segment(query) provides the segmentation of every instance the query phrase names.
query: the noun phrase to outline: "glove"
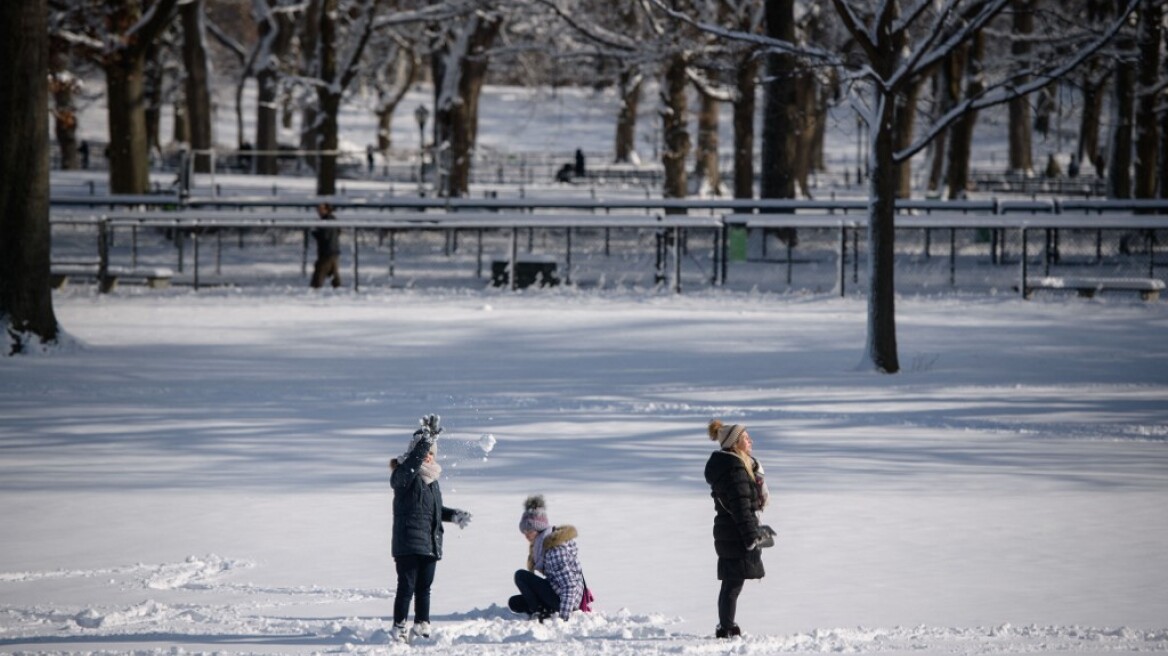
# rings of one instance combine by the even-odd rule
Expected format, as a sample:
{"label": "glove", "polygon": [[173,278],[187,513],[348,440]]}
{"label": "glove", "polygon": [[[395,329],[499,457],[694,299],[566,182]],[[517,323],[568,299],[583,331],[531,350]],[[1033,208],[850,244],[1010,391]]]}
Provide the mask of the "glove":
{"label": "glove", "polygon": [[417,431],[435,441],[443,429],[439,424],[440,420],[440,416],[436,414],[429,414],[419,419],[421,428]]}
{"label": "glove", "polygon": [[468,524],[470,523],[472,516],[469,512],[462,510],[454,510],[452,513],[452,521],[461,529],[465,529]]}
{"label": "glove", "polygon": [[768,548],[774,546],[777,533],[773,528],[767,525],[760,526],[760,536],[758,543],[759,548]]}
{"label": "glove", "polygon": [[759,537],[754,540],[746,546],[747,551],[754,551],[760,548],[763,542],[763,538]]}

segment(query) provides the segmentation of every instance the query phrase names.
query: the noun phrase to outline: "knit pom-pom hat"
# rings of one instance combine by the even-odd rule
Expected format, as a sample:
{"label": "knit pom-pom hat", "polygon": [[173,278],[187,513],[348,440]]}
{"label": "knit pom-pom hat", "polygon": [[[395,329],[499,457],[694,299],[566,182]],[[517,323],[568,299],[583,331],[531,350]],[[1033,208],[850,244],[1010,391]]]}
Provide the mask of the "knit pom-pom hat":
{"label": "knit pom-pom hat", "polygon": [[524,512],[519,523],[519,530],[522,532],[530,531],[541,532],[550,526],[546,512],[546,505],[543,495],[531,495],[524,501]]}
{"label": "knit pom-pom hat", "polygon": [[726,425],[721,420],[713,419],[708,426],[708,432],[710,439],[718,443],[722,449],[729,449],[733,447],[741,436],[746,430],[746,426],[739,424]]}

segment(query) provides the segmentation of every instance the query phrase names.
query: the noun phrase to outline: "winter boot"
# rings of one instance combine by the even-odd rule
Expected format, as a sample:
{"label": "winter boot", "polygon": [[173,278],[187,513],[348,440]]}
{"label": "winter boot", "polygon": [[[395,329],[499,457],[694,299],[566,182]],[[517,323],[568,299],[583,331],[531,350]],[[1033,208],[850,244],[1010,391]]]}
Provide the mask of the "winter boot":
{"label": "winter boot", "polygon": [[741,636],[741,628],[736,624],[732,624],[728,628],[724,628],[720,625],[716,626],[715,637],[719,639],[726,639]]}
{"label": "winter boot", "polygon": [[402,623],[395,623],[391,631],[391,639],[396,642],[409,644],[410,635],[404,622]]}
{"label": "winter boot", "polygon": [[429,622],[415,622],[411,630],[411,638],[429,638],[431,634],[431,631]]}

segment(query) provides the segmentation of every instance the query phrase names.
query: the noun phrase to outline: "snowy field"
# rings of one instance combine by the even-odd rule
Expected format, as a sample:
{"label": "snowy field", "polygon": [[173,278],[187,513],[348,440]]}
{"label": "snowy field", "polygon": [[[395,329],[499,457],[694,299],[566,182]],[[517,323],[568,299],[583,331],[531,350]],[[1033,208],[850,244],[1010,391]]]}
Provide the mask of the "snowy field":
{"label": "snowy field", "polygon": [[[90,285],[72,284],[53,296],[69,344],[55,353],[0,359],[0,652],[32,654],[241,654],[666,655],[815,653],[927,654],[1168,653],[1168,304],[1116,293],[1088,300],[1053,294],[1022,302],[984,267],[962,268],[959,289],[904,277],[897,309],[902,374],[882,377],[862,367],[866,308],[862,285],[843,298],[832,292],[832,266],[800,268],[794,291],[777,284],[775,267],[738,265],[726,290],[693,283],[678,297],[631,279],[510,293],[470,282],[465,260],[454,284],[439,278],[432,253],[402,259],[402,283],[311,293],[298,272],[297,249],[282,249],[264,266],[253,247],[228,253],[225,270],[254,285],[154,290],[126,285],[99,297]],[[388,459],[402,452],[419,415],[438,412],[447,428],[440,446],[447,503],[475,514],[467,530],[450,529],[434,591],[435,636],[411,647],[386,644],[394,591]],[[713,507],[701,474],[710,449],[704,426],[714,416],[747,424],[769,475],[773,504],[764,519],[780,531],[777,545],[763,556],[769,574],[743,591],[738,618],[748,637],[726,643],[713,640],[717,584],[711,532]],[[517,528],[525,495],[545,493],[552,522],[577,525],[584,571],[598,598],[594,614],[543,625],[512,616],[504,607],[527,547]],[[562,151],[611,149],[612,94],[488,89],[484,98],[484,147]],[[370,140],[371,115],[354,110],[342,122],[343,137],[359,148]],[[848,161],[855,141],[845,117],[833,137],[831,161]],[[97,105],[82,116],[82,137],[104,139],[104,114]],[[394,123],[398,145],[417,144],[409,117]],[[233,143],[230,112],[220,109],[218,142]],[[98,175],[56,174],[55,187]],[[647,102],[643,130],[652,130],[655,107]],[[978,137],[990,155],[1002,142]],[[415,90],[403,108],[426,100]]]}
{"label": "snowy field", "polygon": [[[907,298],[899,304],[903,375],[881,376],[860,370],[865,308],[863,300],[704,291],[694,294],[376,290],[311,293],[302,289],[163,291],[126,287],[104,297],[77,286],[55,296],[58,315],[73,341],[62,353],[0,361],[0,526],[0,650],[17,653],[371,653],[512,654],[1034,653],[1127,654],[1168,651],[1168,341],[1168,305],[1129,299]],[[427,645],[385,645],[393,594],[387,459],[403,451],[418,415],[438,411],[449,429],[441,444],[447,503],[475,513],[465,532],[452,527],[434,591],[435,636]],[[711,502],[700,473],[711,446],[703,427],[711,416],[747,423],[777,501],[765,518],[781,535],[765,558],[769,576],[744,590],[739,619],[749,637],[727,644],[710,638],[716,618]],[[516,527],[526,493],[546,493],[551,520],[578,526],[585,574],[598,596],[597,613],[546,626],[512,617],[504,606],[527,546]]]}

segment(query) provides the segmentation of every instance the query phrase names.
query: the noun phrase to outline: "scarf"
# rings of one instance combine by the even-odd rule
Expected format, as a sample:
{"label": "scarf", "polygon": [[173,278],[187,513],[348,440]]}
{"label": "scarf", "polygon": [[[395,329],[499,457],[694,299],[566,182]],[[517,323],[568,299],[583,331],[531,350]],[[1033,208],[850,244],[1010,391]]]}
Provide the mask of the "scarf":
{"label": "scarf", "polygon": [[[429,463],[424,461],[420,464],[418,472],[424,483],[428,485],[436,481],[440,477],[442,470],[441,465],[436,461]],[[404,463],[411,453],[407,452],[395,460],[399,463]],[[391,470],[393,466],[391,462]]]}
{"label": "scarf", "polygon": [[760,506],[760,512],[766,508],[769,500],[769,489],[766,484],[764,476],[765,473],[761,464],[756,460],[753,461],[757,468],[754,472],[754,481],[756,485]]}
{"label": "scarf", "polygon": [[534,540],[532,544],[532,552],[534,567],[537,570],[542,572],[544,569],[544,542],[552,533],[553,527],[549,527],[539,533]]}

